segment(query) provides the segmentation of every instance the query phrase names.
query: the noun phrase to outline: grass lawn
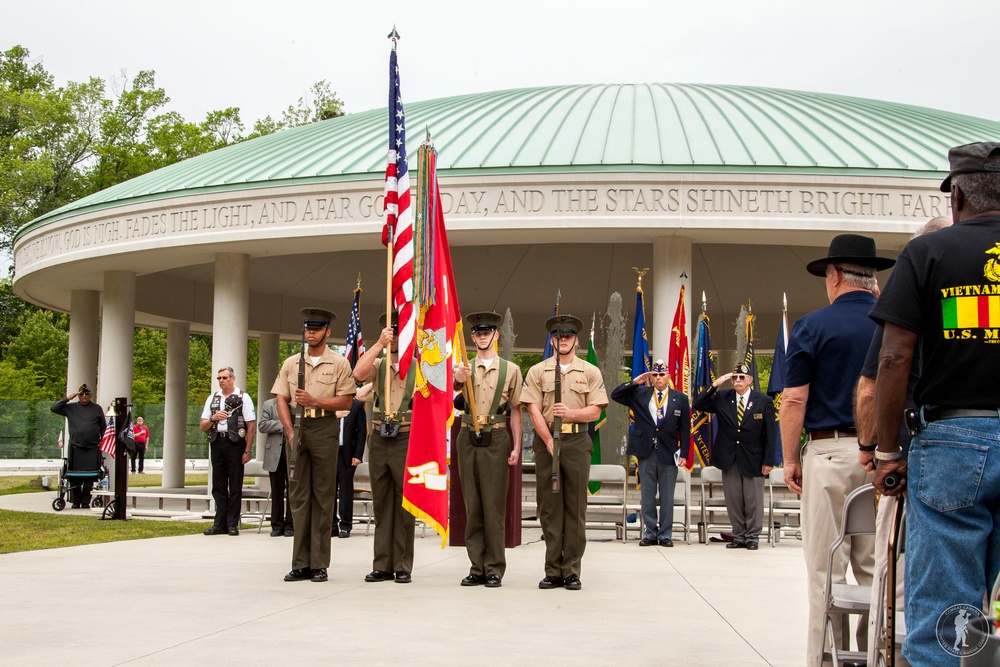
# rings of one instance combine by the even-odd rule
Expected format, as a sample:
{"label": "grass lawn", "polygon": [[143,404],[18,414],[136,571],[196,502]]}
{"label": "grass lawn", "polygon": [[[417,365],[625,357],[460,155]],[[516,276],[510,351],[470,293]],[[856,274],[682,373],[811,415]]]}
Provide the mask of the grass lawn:
{"label": "grass lawn", "polygon": [[192,534],[203,532],[207,524],[203,522],[155,521],[137,519],[126,521],[103,521],[97,516],[76,516],[0,510],[0,554],[117,541]]}
{"label": "grass lawn", "polygon": [[[41,475],[12,475],[10,476],[0,476],[0,495],[5,495],[34,492],[54,492],[56,488],[47,489],[41,486]],[[129,474],[129,488],[150,487],[158,487],[162,485],[162,474]],[[185,486],[204,486],[208,484],[208,473],[190,473],[185,475]],[[49,474],[53,479],[53,486],[56,482],[57,473]]]}

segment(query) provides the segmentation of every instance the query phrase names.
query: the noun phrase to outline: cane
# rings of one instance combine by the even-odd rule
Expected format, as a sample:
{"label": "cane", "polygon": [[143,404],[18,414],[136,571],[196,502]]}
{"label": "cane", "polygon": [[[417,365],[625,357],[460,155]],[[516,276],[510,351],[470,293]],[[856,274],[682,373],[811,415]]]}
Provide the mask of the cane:
{"label": "cane", "polygon": [[886,663],[887,667],[895,667],[895,625],[897,574],[896,568],[900,535],[903,521],[904,503],[905,493],[898,496],[892,521],[888,543],[887,577],[886,588],[886,620],[885,629]]}

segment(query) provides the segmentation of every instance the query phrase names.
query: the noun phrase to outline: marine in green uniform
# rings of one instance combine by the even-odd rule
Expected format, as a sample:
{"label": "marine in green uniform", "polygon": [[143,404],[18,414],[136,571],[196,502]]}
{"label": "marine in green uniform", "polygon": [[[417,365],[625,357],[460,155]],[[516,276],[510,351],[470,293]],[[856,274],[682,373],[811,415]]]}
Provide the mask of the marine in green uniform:
{"label": "marine in green uniform", "polygon": [[317,582],[327,581],[330,556],[331,526],[334,505],[339,439],[339,421],[335,415],[336,410],[349,409],[356,389],[349,364],[345,358],[329,349],[326,343],[335,314],[315,307],[301,310],[306,345],[304,389],[298,389],[300,353],[286,359],[271,390],[275,395],[278,414],[288,443],[292,443],[297,434],[291,413],[301,405],[304,409],[301,437],[295,444],[296,479],[290,482],[289,497],[295,529],[293,546],[292,569],[285,577],[285,581],[299,581],[307,579]]}
{"label": "marine in green uniform", "polygon": [[[401,583],[411,583],[415,532],[415,517],[402,506],[405,465],[410,433],[411,405],[416,369],[412,367],[405,381],[399,375],[397,317],[393,314],[393,326],[386,326],[387,320],[384,313],[379,321],[383,328],[379,338],[358,361],[354,370],[354,378],[361,383],[372,383],[374,388],[371,397],[374,402],[371,431],[367,442],[375,524],[373,570],[364,579],[368,582],[394,581]],[[385,392],[387,372],[389,377],[389,405],[386,409]],[[388,356],[381,355],[384,349]]]}
{"label": "marine in green uniform", "polygon": [[[541,589],[564,587],[578,591],[582,586],[580,579],[581,563],[586,544],[585,524],[587,503],[587,488],[593,444],[587,430],[588,423],[596,420],[609,401],[601,374],[598,368],[576,356],[579,332],[583,326],[582,320],[571,315],[557,315],[547,320],[546,329],[550,332],[552,345],[558,353],[528,370],[521,398],[526,405],[535,433],[533,444],[536,466],[536,483],[539,517],[546,545],[545,576],[538,584]],[[552,491],[553,447],[552,427],[554,416],[562,419],[559,456],[560,492]],[[557,362],[561,370],[561,402],[554,401],[555,369]]]}
{"label": "marine in green uniform", "polygon": [[[463,410],[462,425],[456,444],[459,472],[467,516],[465,543],[471,564],[470,573],[460,583],[464,586],[500,587],[506,566],[505,551],[505,516],[509,473],[508,466],[516,464],[520,457],[522,418],[520,404],[522,379],[519,367],[515,363],[499,358],[495,349],[501,316],[494,312],[477,312],[466,317],[477,352],[473,368],[464,363],[454,367],[455,389],[463,391],[455,406]],[[466,380],[471,376],[474,402],[470,400]],[[473,426],[473,404],[479,432]],[[506,414],[510,415],[510,434],[506,427]]]}

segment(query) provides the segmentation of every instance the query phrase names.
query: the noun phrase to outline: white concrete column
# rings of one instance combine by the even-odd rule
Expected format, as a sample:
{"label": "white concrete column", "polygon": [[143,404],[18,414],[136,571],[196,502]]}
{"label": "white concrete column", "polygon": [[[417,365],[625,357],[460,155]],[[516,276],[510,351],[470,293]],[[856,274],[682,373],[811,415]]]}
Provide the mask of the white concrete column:
{"label": "white concrete column", "polygon": [[168,488],[183,488],[185,484],[187,413],[187,407],[189,384],[189,345],[190,325],[185,322],[168,322],[167,339],[163,440],[163,487]]}
{"label": "white concrete column", "polygon": [[[671,330],[681,285],[685,285],[685,315],[687,324],[689,345],[695,343],[691,337],[691,304],[692,242],[690,238],[678,236],[654,238],[653,249],[653,289],[652,319],[649,315],[649,304],[646,309],[647,325],[652,322],[650,346],[653,359],[661,358],[667,362],[670,343]],[[682,273],[688,277],[682,278]]]}
{"label": "white concrete column", "polygon": [[247,384],[246,368],[249,297],[249,255],[232,253],[218,253],[216,257],[212,331],[213,339],[212,362],[212,388],[216,390],[215,373],[220,367],[233,367],[236,379],[236,385],[244,390]]}
{"label": "white concrete column", "polygon": [[[259,417],[264,402],[272,397],[271,389],[279,369],[279,355],[280,335],[275,333],[262,333],[259,342],[258,394],[256,398],[257,413]],[[263,460],[263,450],[266,434],[261,433],[258,428],[256,439],[255,450],[256,454],[255,459]]]}
{"label": "white concrete column", "polygon": [[[76,392],[80,385],[85,383],[92,388],[96,388],[98,361],[98,338],[100,307],[100,292],[88,290],[73,290],[71,295],[69,337],[68,346],[67,377],[66,396]],[[67,456],[69,441],[68,436],[64,440],[63,456]]]}
{"label": "white concrete column", "polygon": [[[118,397],[124,397],[131,402],[134,345],[135,297],[135,273],[122,271],[107,271],[104,275],[104,285],[102,307],[99,370],[96,399],[105,410]],[[106,456],[111,481],[115,478],[115,467],[113,459]]]}

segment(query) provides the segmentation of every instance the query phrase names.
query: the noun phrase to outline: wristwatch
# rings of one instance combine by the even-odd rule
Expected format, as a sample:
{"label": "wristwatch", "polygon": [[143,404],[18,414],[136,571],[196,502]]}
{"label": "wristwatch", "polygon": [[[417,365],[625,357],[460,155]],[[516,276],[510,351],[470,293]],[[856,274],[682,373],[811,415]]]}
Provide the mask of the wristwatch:
{"label": "wristwatch", "polygon": [[858,444],[859,451],[868,453],[876,451],[876,444],[870,445],[863,445],[859,439]]}

